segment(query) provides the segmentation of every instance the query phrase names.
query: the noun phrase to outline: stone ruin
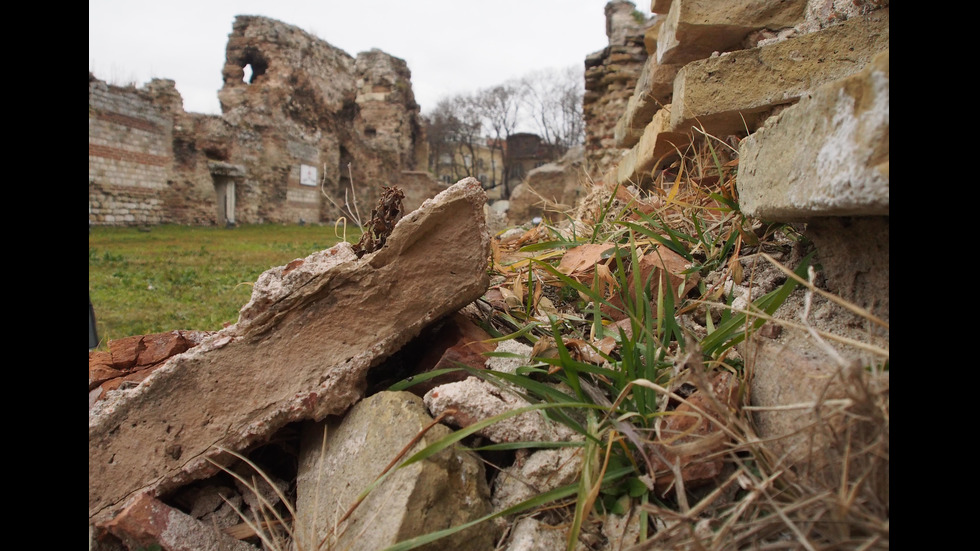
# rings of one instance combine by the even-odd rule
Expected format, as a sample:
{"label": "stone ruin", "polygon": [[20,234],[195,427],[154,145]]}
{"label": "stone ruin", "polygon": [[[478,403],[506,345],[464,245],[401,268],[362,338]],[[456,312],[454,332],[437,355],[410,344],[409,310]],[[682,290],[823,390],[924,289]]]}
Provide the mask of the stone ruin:
{"label": "stone ruin", "polygon": [[[89,219],[91,225],[152,225],[166,223],[196,225],[250,223],[324,223],[349,215],[355,198],[365,217],[385,186],[399,186],[405,193],[405,207],[411,210],[446,187],[426,173],[427,144],[419,108],[413,96],[410,71],[403,60],[376,49],[353,56],[298,28],[263,16],[236,16],[227,44],[222,89],[218,92],[222,116],[186,113],[173,80],[155,79],[142,88],[109,85],[90,74],[89,153]],[[251,71],[248,83],[244,81],[246,66]]]}
{"label": "stone ruin", "polygon": [[[731,141],[739,149],[739,191],[743,213],[763,220],[792,222],[814,242],[828,288],[883,321],[884,332],[817,296],[811,321],[819,330],[829,323],[871,346],[888,350],[888,2],[827,0],[759,1],[741,12],[720,1],[653,0],[654,19],[643,24],[626,17],[634,4],[616,0],[605,7],[611,46],[586,58],[587,143],[579,159],[565,160],[570,172],[590,174],[592,193],[618,185],[637,188],[656,184],[665,154],[699,139],[700,131]],[[176,335],[191,347],[174,349],[172,357],[151,341],[135,343],[136,358],[103,358],[105,372],[118,360],[155,366],[153,372],[104,394],[90,367],[90,548],[116,549],[92,534],[107,531],[140,545],[144,536],[177,550],[191,537],[213,537],[229,548],[254,548],[169,505],[158,497],[217,470],[207,459],[228,460],[215,444],[238,452],[298,420],[351,422],[376,401],[363,400],[371,371],[384,367],[401,346],[485,292],[487,231],[481,210],[485,195],[473,180],[458,183],[398,224],[388,246],[357,260],[343,244],[263,274],[261,289],[236,325],[210,335]],[[775,409],[756,418],[761,439],[792,433],[814,421],[813,412],[779,411],[783,407],[842,394],[833,384],[837,362],[804,331],[785,329],[781,333],[761,333],[738,346],[738,353],[753,360],[752,406]],[[369,136],[323,136],[304,128],[305,113],[322,112],[294,98],[274,109],[261,102],[278,88],[250,89],[274,69],[273,49],[248,50],[247,29],[255,18],[239,18],[235,28],[242,41],[229,40],[230,61],[221,98],[224,117],[180,116],[175,135],[190,123],[257,142],[278,134],[262,124],[274,121],[351,153],[344,144],[363,143]],[[261,157],[269,145],[244,148],[235,140],[195,141],[188,151],[211,151],[195,163],[213,195],[218,176],[236,184],[249,179],[246,150]],[[141,130],[165,127],[166,120],[148,109],[141,118],[116,111],[91,114],[90,125],[122,124]],[[320,314],[330,310],[351,318],[364,342],[350,343],[327,334]],[[515,525],[510,550],[542,545],[556,530],[523,524]],[[179,97],[165,80],[130,95],[173,111]],[[242,374],[259,383],[248,390],[263,399],[229,407],[239,400],[207,400],[198,396],[200,388],[227,397],[241,396]],[[562,478],[562,469],[540,469],[552,449],[532,453],[518,479],[531,479],[531,465],[547,478]],[[417,398],[377,394],[382,419],[393,407],[418,408]],[[147,146],[143,165],[158,176],[169,174],[164,152]],[[574,204],[578,201],[556,197],[569,188],[550,166],[540,174],[556,192],[555,203]],[[434,416],[437,396],[445,400],[459,396],[448,391],[458,381],[428,390],[425,401]],[[487,488],[467,488],[477,508],[464,513],[475,519],[486,512]],[[791,321],[802,309],[798,292],[776,313]],[[411,504],[430,493],[416,482],[397,498]],[[307,450],[316,448],[322,425],[310,424],[303,430]],[[434,258],[455,268],[409,278],[394,275],[430,269]],[[411,157],[406,144],[388,136],[380,149]],[[173,388],[188,389],[194,407],[175,408]],[[446,457],[462,467],[449,478],[466,481],[467,460],[453,452]],[[239,68],[248,63],[259,71],[254,84],[240,83]],[[800,442],[787,441],[781,453],[791,461],[800,460]],[[393,97],[359,85],[362,103]],[[405,413],[410,426],[400,438],[407,439],[428,420]],[[328,106],[345,103],[311,86],[311,95]],[[496,487],[491,502],[498,510],[512,502]],[[391,534],[407,527],[398,505]],[[108,157],[112,146],[90,139],[90,146]],[[414,284],[444,287],[441,293],[418,293]],[[333,302],[369,304],[364,314]],[[471,402],[460,400],[450,407],[465,413]],[[388,426],[371,416],[362,427]],[[143,195],[166,201],[167,195],[149,190]],[[261,212],[286,212],[287,207],[271,205]],[[495,548],[489,537],[472,548]],[[359,150],[359,160],[380,153]],[[204,221],[211,211],[195,205]],[[875,383],[888,385],[887,371]],[[343,178],[328,169],[326,178]]]}

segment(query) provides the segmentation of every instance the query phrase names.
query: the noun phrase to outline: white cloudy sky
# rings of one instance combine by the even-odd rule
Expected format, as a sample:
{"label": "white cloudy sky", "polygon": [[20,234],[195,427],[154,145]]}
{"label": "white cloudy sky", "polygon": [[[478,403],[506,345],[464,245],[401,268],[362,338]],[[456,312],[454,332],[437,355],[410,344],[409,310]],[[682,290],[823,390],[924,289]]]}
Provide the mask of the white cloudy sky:
{"label": "white cloudy sky", "polygon": [[[226,43],[236,15],[262,15],[295,25],[354,56],[375,47],[407,61],[417,102],[426,114],[440,99],[451,94],[468,93],[540,70],[572,66],[583,67],[585,56],[607,47],[604,8],[608,0],[168,0],[89,0],[89,69],[96,77],[113,84],[144,84],[152,78],[173,79],[184,101],[185,111],[220,115],[217,93],[221,86]],[[650,17],[650,0],[634,0],[637,9]]]}

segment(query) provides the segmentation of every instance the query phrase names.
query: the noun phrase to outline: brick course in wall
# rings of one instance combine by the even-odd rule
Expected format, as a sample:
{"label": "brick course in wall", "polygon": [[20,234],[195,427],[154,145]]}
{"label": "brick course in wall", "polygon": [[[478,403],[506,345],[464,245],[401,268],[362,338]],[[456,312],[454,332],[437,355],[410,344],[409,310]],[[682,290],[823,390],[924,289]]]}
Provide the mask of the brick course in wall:
{"label": "brick course in wall", "polygon": [[[398,185],[419,204],[442,188],[432,176],[412,174],[418,162],[427,158],[424,128],[410,83],[411,74],[405,62],[376,49],[351,56],[299,28],[263,17],[237,16],[227,43],[223,88],[218,92],[222,116],[187,113],[173,80],[154,79],[142,88],[113,86],[90,76],[89,145],[89,218],[92,225],[149,225],[163,223],[202,225],[233,223],[330,223],[346,213],[337,208],[354,185],[361,208],[369,212],[384,186]],[[249,84],[242,81],[244,65],[257,63],[260,57],[265,63]],[[301,181],[301,166],[316,168],[315,186]],[[215,174],[210,170],[216,161],[234,174]]]}
{"label": "brick course in wall", "polygon": [[172,142],[172,123],[165,112],[136,88],[112,86],[90,77],[89,110],[89,220],[92,225],[121,225],[158,224],[167,221],[160,192],[166,188],[173,159]]}

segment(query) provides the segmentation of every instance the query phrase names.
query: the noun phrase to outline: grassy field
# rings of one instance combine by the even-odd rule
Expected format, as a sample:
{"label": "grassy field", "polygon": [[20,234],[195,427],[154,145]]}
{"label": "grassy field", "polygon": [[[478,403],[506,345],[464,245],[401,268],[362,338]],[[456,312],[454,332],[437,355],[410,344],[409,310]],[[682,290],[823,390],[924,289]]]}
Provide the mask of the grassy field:
{"label": "grassy field", "polygon": [[[166,225],[152,227],[149,231],[118,227],[91,227],[89,235],[89,294],[94,307],[101,350],[107,349],[107,340],[173,330],[220,330],[225,324],[237,322],[239,309],[249,301],[253,284],[259,275],[268,269],[332,246],[343,239],[336,235],[332,226],[245,225],[233,228]],[[354,243],[360,236],[357,230],[348,231],[347,240]]]}

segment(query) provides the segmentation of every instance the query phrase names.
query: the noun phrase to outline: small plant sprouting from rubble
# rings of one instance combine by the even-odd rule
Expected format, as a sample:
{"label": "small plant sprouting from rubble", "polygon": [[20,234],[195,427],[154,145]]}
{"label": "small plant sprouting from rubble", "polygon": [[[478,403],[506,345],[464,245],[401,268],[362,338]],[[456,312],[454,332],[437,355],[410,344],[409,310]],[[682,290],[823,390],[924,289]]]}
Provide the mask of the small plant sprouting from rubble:
{"label": "small plant sprouting from rubble", "polygon": [[[498,341],[515,339],[533,346],[531,356],[514,374],[460,368],[518,394],[549,417],[577,431],[583,464],[577,484],[551,491],[510,509],[503,517],[526,513],[568,527],[567,550],[597,538],[586,533],[595,520],[611,513],[640,516],[638,542],[663,549],[737,549],[782,542],[801,549],[888,547],[888,389],[878,388],[868,375],[888,369],[888,351],[814,330],[805,311],[801,324],[772,316],[795,290],[802,288],[807,300],[819,293],[887,331],[887,323],[815,285],[812,246],[791,224],[763,224],[740,213],[736,189],[737,148],[705,133],[671,164],[654,170],[658,177],[647,189],[597,186],[575,214],[563,213],[564,224],[543,224],[494,242],[491,288],[482,300],[486,328]],[[850,379],[847,398],[808,405],[824,417],[814,425],[814,436],[830,443],[826,453],[838,460],[832,466],[791,468],[757,436],[750,414],[746,362],[734,347],[764,326],[805,328],[817,343],[836,340],[870,353],[868,364],[842,364],[841,377]],[[767,285],[760,281],[764,268],[781,276]],[[536,444],[524,442],[475,449],[512,449]],[[690,473],[713,467],[718,473],[704,480]]]}
{"label": "small plant sprouting from rubble", "polygon": [[343,209],[326,193],[324,188],[326,181],[326,164],[323,168],[323,175],[320,186],[321,194],[343,214],[336,222],[335,227],[341,225],[345,228],[341,237],[346,241],[346,225],[348,219],[352,220],[361,232],[360,240],[353,246],[354,251],[358,258],[382,248],[397,222],[404,214],[402,203],[405,193],[396,186],[382,186],[382,193],[376,208],[372,209],[371,216],[367,226],[364,225],[360,216],[350,163],[347,166],[350,185],[350,197],[345,189],[345,204]]}

